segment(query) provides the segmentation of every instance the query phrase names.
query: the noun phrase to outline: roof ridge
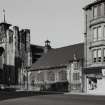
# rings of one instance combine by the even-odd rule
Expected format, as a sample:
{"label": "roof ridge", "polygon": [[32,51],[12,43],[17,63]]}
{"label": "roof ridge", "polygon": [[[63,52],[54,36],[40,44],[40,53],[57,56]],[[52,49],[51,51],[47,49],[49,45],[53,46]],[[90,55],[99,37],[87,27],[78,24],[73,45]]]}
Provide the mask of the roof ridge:
{"label": "roof ridge", "polygon": [[81,43],[72,44],[70,45],[57,48],[53,48],[56,50],[56,49],[60,49],[68,47],[76,46],[77,45],[84,44],[84,42],[79,42]]}

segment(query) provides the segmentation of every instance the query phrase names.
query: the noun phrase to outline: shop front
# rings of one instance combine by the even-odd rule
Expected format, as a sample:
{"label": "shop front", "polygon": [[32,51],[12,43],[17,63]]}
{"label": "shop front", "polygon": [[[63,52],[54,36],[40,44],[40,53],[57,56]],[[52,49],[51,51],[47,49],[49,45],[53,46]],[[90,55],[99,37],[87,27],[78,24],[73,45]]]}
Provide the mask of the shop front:
{"label": "shop front", "polygon": [[84,73],[86,76],[86,89],[87,93],[98,93],[96,94],[101,93],[105,94],[105,69],[103,69],[100,67],[92,67],[90,68],[86,68],[84,69]]}

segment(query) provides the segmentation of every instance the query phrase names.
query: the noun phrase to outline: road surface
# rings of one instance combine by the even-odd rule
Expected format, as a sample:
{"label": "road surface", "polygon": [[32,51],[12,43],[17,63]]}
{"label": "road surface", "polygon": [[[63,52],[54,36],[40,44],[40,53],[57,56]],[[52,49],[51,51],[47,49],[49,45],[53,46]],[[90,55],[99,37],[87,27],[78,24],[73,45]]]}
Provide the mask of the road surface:
{"label": "road surface", "polygon": [[80,95],[44,95],[46,96],[42,95],[44,96],[34,96],[23,98],[10,99],[8,100],[0,101],[0,105],[105,105],[105,96],[96,96]]}

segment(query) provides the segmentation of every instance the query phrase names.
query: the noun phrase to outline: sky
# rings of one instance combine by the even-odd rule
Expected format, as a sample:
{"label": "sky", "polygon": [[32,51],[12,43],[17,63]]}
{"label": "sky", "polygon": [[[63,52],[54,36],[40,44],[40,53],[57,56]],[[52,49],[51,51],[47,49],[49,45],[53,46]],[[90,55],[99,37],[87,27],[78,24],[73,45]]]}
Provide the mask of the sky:
{"label": "sky", "polygon": [[0,19],[1,23],[3,20],[3,9],[5,9],[6,19],[6,21],[14,26],[19,26],[20,29],[30,29],[31,41],[32,44],[44,46],[44,43],[47,39],[51,41],[51,45],[53,48],[57,48],[65,46],[70,46],[68,45],[79,43],[84,41],[84,13],[82,8],[93,1],[96,1],[94,0],[0,0]]}

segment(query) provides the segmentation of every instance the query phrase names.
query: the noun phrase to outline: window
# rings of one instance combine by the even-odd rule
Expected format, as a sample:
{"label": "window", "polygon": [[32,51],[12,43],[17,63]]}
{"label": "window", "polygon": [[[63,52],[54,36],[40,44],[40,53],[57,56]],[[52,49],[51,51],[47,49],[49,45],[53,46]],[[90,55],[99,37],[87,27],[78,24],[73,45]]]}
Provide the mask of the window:
{"label": "window", "polygon": [[97,60],[97,50],[94,50],[93,53],[93,62],[96,62]]}
{"label": "window", "polygon": [[97,28],[94,28],[93,31],[93,41],[96,41],[97,39]]}
{"label": "window", "polygon": [[101,62],[101,49],[99,49],[97,50],[98,54],[98,62]]}
{"label": "window", "polygon": [[72,84],[71,88],[74,90],[80,90],[81,88],[81,84],[80,83],[78,84]]}
{"label": "window", "polygon": [[105,63],[105,47],[104,49],[103,52],[104,50],[103,56],[103,60]]}
{"label": "window", "polygon": [[66,71],[60,71],[59,74],[59,80],[67,80],[67,75]]}
{"label": "window", "polygon": [[13,41],[13,36],[11,34],[9,37],[9,43],[12,43]]}
{"label": "window", "polygon": [[102,40],[102,27],[100,25],[99,27],[93,28],[93,41]]}
{"label": "window", "polygon": [[104,4],[104,16],[105,14],[105,2]]}
{"label": "window", "polygon": [[93,11],[93,18],[96,18],[101,16],[102,14],[102,5],[100,4],[96,6],[94,6]]}
{"label": "window", "polygon": [[79,73],[73,73],[73,80],[79,80],[80,78],[80,77]]}
{"label": "window", "polygon": [[100,3],[97,8],[97,13],[98,11],[97,15],[100,16],[101,16],[102,6]]}
{"label": "window", "polygon": [[9,30],[9,43],[12,43],[13,41],[13,31]]}
{"label": "window", "polygon": [[101,40],[102,38],[102,27],[98,27],[97,29],[98,33],[98,37],[97,35],[98,38],[96,39]]}
{"label": "window", "polygon": [[54,72],[50,71],[49,73],[48,71],[48,80],[50,81],[54,81],[55,79],[55,77]]}
{"label": "window", "polygon": [[102,56],[101,49],[96,49],[98,50],[93,50],[93,60],[94,64],[96,62],[101,62],[102,60]]}
{"label": "window", "polygon": [[105,38],[105,25],[104,27],[104,40]]}
{"label": "window", "polygon": [[74,70],[78,70],[78,63],[76,62],[74,62]]}
{"label": "window", "polygon": [[93,9],[93,17],[96,18],[97,18],[97,7],[96,5]]}
{"label": "window", "polygon": [[37,76],[37,80],[40,81],[44,81],[44,73],[39,71],[38,70]]}

